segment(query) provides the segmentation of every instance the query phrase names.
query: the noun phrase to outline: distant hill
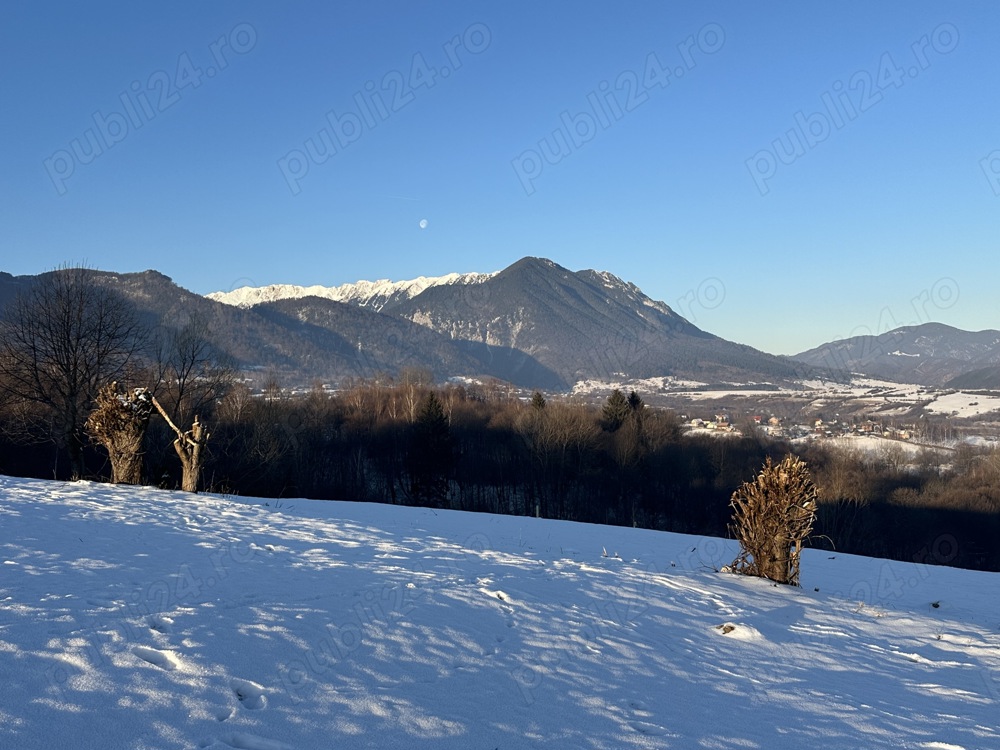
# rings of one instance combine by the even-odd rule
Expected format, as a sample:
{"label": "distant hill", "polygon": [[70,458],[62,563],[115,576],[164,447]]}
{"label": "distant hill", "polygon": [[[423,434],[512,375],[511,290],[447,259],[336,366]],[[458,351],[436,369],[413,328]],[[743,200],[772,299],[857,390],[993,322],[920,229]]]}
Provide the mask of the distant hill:
{"label": "distant hill", "polygon": [[1000,366],[991,366],[966,372],[948,381],[945,385],[949,388],[969,390],[1000,390]]}
{"label": "distant hill", "polygon": [[807,364],[836,371],[858,372],[875,377],[924,385],[959,387],[990,387],[969,385],[951,385],[956,379],[968,376],[970,382],[990,377],[990,368],[1000,364],[1000,330],[971,332],[938,323],[928,323],[923,325],[903,327],[878,335],[859,336],[827,343],[796,355],[792,358]]}

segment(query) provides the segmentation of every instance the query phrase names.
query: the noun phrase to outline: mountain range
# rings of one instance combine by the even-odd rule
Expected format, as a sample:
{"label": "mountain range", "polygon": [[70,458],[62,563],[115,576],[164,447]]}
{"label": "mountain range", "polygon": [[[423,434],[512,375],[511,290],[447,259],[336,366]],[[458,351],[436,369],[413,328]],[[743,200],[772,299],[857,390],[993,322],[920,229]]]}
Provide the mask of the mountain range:
{"label": "mountain range", "polygon": [[[1000,331],[969,333],[938,324],[905,328],[875,337],[858,337],[826,344],[792,357],[775,356],[705,332],[635,285],[604,271],[572,271],[544,258],[526,257],[499,272],[423,277],[408,281],[365,281],[333,287],[279,285],[248,287],[201,296],[182,288],[158,271],[122,274],[89,270],[96,282],[115,288],[131,300],[148,325],[174,329],[197,320],[214,349],[231,357],[243,371],[272,373],[288,385],[302,385],[318,379],[329,382],[380,375],[398,376],[406,367],[428,370],[438,381],[453,377],[497,378],[525,388],[565,391],[581,380],[613,381],[668,376],[711,384],[788,383],[808,377],[847,378],[852,373],[932,385],[954,383],[954,387],[986,387],[1000,376]],[[0,305],[40,277],[0,274]]]}
{"label": "mountain range", "polygon": [[335,287],[313,286],[303,286],[280,284],[257,287],[244,286],[227,292],[215,292],[205,295],[210,299],[227,304],[246,308],[265,303],[288,299],[299,299],[307,297],[316,297],[348,303],[378,311],[397,302],[410,299],[432,286],[477,284],[486,281],[496,274],[463,274],[453,273],[439,277],[419,277],[413,280],[394,282],[386,279],[375,281],[360,281]]}
{"label": "mountain range", "polygon": [[719,338],[696,327],[661,302],[649,298],[636,286],[606,272],[588,270],[573,272],[547,259],[526,257],[500,272],[485,274],[454,274],[405,282],[365,282],[337,287],[267,287],[207,295],[212,299],[245,307],[271,317],[285,316],[317,329],[345,335],[345,304],[372,314],[357,320],[373,327],[355,337],[359,355],[376,346],[401,345],[411,340],[411,325],[440,336],[439,351],[452,350],[478,364],[479,370],[446,368],[452,375],[487,374],[525,386],[566,389],[579,380],[672,375],[708,381],[780,380],[795,377],[802,365]]}
{"label": "mountain range", "polygon": [[827,343],[796,355],[795,359],[818,368],[860,373],[894,381],[951,388],[984,389],[1000,387],[1000,330],[969,332],[938,323],[926,323],[921,325],[901,327],[878,335],[859,336]]}

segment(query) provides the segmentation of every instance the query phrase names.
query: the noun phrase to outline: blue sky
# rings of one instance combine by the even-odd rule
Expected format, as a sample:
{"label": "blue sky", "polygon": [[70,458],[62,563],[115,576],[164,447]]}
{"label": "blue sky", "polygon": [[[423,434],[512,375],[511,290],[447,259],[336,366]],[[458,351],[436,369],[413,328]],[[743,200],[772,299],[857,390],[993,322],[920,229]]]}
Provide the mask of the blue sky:
{"label": "blue sky", "polygon": [[1000,7],[993,2],[945,3],[592,3],[365,2],[161,4],[8,3],[0,13],[0,133],[0,270],[29,275],[69,262],[122,272],[155,268],[197,293],[273,283],[322,284],[500,269],[526,255],[545,256],[571,269],[596,268],[617,274],[715,334],[775,353],[793,353],[835,338],[934,320],[969,329],[1000,328],[1000,64]]}

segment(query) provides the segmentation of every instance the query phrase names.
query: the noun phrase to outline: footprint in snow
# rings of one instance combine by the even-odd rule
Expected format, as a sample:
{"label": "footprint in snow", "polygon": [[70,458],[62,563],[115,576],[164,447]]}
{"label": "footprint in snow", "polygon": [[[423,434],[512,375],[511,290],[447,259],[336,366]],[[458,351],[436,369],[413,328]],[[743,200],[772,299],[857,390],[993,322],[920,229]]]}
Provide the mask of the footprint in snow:
{"label": "footprint in snow", "polygon": [[491,598],[494,598],[505,603],[510,601],[510,597],[506,593],[501,590],[493,590],[483,587],[478,590],[483,594]]}
{"label": "footprint in snow", "polygon": [[150,629],[160,633],[166,634],[172,632],[173,619],[162,615],[152,615],[147,618],[147,625]]}
{"label": "footprint in snow", "polygon": [[662,736],[667,734],[667,730],[664,728],[658,725],[646,722],[636,721],[632,721],[628,723],[632,729],[644,735],[651,736]]}
{"label": "footprint in snow", "polygon": [[291,746],[281,742],[246,733],[234,733],[219,739],[207,740],[199,743],[200,750],[294,750]]}
{"label": "footprint in snow", "polygon": [[649,710],[644,702],[637,700],[632,700],[628,702],[628,712],[630,715],[628,722],[629,726],[635,731],[646,736],[663,736],[668,734],[668,730],[661,726],[648,720],[654,718],[653,712]]}
{"label": "footprint in snow", "polygon": [[103,609],[113,610],[118,608],[118,603],[112,600],[100,597],[92,597],[85,600],[88,605]]}
{"label": "footprint in snow", "polygon": [[648,709],[645,703],[639,700],[629,700],[628,705],[634,715],[642,717],[651,717],[652,713]]}
{"label": "footprint in snow", "polygon": [[134,655],[145,661],[166,671],[173,671],[177,669],[180,663],[175,655],[169,651],[163,651],[149,647],[137,646],[132,649]]}
{"label": "footprint in snow", "polygon": [[251,710],[262,709],[266,704],[266,698],[263,686],[248,680],[237,679],[233,679],[230,684],[235,695],[243,707]]}

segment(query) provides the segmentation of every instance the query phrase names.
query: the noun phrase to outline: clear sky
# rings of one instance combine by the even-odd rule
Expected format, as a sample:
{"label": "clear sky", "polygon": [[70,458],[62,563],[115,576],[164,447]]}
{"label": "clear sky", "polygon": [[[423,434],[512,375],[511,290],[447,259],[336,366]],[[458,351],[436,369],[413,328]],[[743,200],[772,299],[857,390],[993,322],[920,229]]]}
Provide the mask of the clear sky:
{"label": "clear sky", "polygon": [[70,262],[121,272],[155,268],[196,293],[275,283],[335,285],[358,280],[498,270],[526,255],[544,256],[572,269],[610,270],[715,334],[775,353],[793,353],[836,338],[934,320],[973,330],[1000,327],[1000,3],[959,3],[387,2],[241,3],[6,3],[0,13],[0,270],[31,275]]}

